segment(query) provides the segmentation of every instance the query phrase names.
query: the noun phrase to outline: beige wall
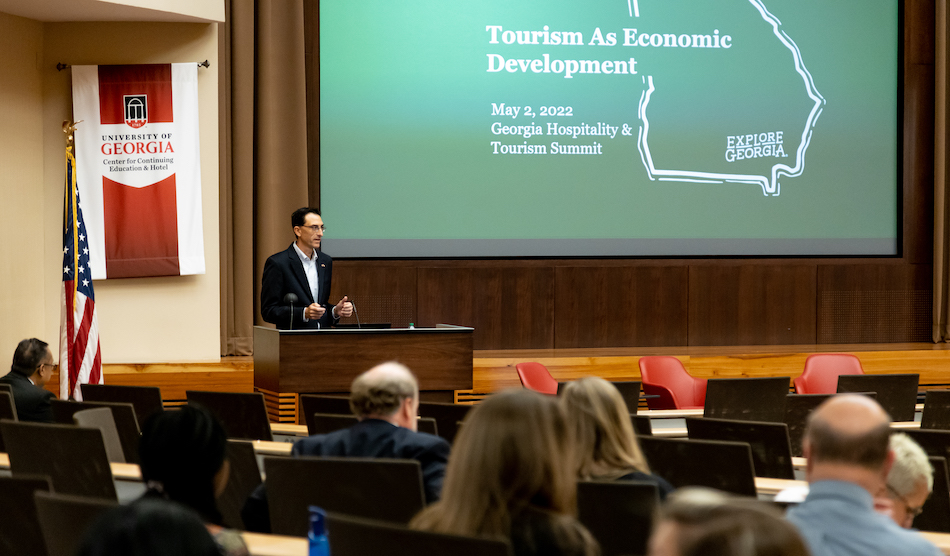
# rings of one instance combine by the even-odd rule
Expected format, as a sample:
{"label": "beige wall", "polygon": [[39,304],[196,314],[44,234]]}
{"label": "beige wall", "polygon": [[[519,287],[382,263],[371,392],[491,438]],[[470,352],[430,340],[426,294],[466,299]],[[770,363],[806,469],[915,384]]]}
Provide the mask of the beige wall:
{"label": "beige wall", "polygon": [[39,22],[0,13],[0,375],[7,373],[14,348],[20,339],[33,336],[49,339],[50,329],[47,325],[47,314],[56,307],[56,301],[45,298],[44,275],[48,258],[45,252],[47,237],[57,235],[44,220],[45,187],[44,183],[42,82],[41,74],[43,25]]}
{"label": "beige wall", "polygon": [[134,363],[172,361],[216,361],[219,357],[218,171],[217,30],[214,24],[170,23],[39,23],[0,14],[0,169],[0,197],[3,208],[3,248],[0,296],[0,368],[20,338],[35,335],[58,346],[60,309],[63,197],[65,173],[62,121],[71,117],[70,71],[56,71],[55,64],[117,64],[202,61],[208,58],[212,68],[199,70],[199,95],[203,218],[206,274],[198,276],[97,281],[95,286],[103,361],[107,363]]}

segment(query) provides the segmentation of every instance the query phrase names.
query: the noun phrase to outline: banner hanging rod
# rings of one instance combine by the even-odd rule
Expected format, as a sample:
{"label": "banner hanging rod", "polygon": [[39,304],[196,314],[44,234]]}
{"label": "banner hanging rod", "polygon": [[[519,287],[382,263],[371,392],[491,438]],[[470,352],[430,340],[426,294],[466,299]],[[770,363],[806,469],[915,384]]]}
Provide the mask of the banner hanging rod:
{"label": "banner hanging rod", "polygon": [[[70,68],[72,65],[61,63],[57,63],[56,68],[59,71]],[[198,63],[198,67],[210,68],[210,64],[208,60]]]}

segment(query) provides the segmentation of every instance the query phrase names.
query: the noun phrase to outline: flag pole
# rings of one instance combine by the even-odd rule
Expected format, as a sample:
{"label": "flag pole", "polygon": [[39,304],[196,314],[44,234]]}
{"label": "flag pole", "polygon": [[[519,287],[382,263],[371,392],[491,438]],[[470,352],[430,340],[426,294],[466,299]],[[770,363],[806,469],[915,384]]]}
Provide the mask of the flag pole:
{"label": "flag pole", "polygon": [[62,127],[67,140],[66,153],[67,170],[65,188],[63,251],[63,280],[60,335],[60,394],[63,399],[82,399],[80,384],[85,383],[102,384],[101,355],[99,348],[98,327],[92,281],[89,262],[89,239],[86,234],[77,184],[74,135],[79,122],[64,121]]}

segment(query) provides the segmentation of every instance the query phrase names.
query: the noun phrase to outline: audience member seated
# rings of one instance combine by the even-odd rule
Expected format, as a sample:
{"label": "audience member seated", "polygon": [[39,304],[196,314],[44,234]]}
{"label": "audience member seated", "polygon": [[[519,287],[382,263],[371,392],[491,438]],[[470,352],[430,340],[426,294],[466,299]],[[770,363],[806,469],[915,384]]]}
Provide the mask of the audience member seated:
{"label": "audience member seated", "polygon": [[508,390],[490,396],[468,414],[455,441],[452,456],[449,462],[441,500],[425,509],[412,520],[410,527],[419,530],[468,536],[478,536],[510,540],[514,556],[555,555],[594,555],[599,553],[599,547],[588,531],[574,517],[576,498],[576,468],[572,458],[575,448],[565,414],[555,399],[529,390]]}
{"label": "audience member seated", "polygon": [[629,480],[646,481],[656,484],[662,501],[673,488],[666,480],[652,474],[634,433],[629,410],[619,392],[610,382],[598,377],[587,377],[569,383],[565,388],[560,399],[566,411],[568,422],[572,423],[578,448],[578,476],[584,480]]}
{"label": "audience member seated", "polygon": [[769,504],[752,499],[732,498],[721,492],[697,487],[688,487],[678,491],[670,496],[662,511],[649,543],[648,556],[808,556],[808,550],[794,526],[783,519],[780,512]]}
{"label": "audience member seated", "polygon": [[108,556],[123,555],[146,556],[221,556],[219,550],[199,516],[189,509],[176,503],[162,500],[147,500],[143,499],[128,505],[121,505],[101,515],[86,532],[76,556]]}
{"label": "audience member seated", "polygon": [[14,353],[11,371],[0,379],[0,381],[11,386],[18,419],[22,421],[42,422],[53,423],[53,418],[50,400],[56,397],[53,393],[44,389],[45,384],[51,379],[53,367],[53,357],[47,343],[35,338],[20,341]]}
{"label": "audience member seated", "polygon": [[910,529],[915,517],[922,512],[922,508],[933,489],[933,469],[924,450],[912,439],[904,433],[892,433],[890,440],[890,449],[894,454],[894,463],[887,477],[885,492],[875,500],[878,511],[890,516],[901,527]]}
{"label": "audience member seated", "polygon": [[813,556],[846,555],[940,555],[940,550],[917,533],[903,529],[892,520],[874,510],[873,496],[886,490],[886,480],[893,461],[893,454],[889,449],[890,417],[874,400],[858,394],[841,394],[833,397],[823,403],[809,416],[803,443],[803,452],[807,459],[806,478],[810,486],[808,495],[803,503],[789,510],[787,516],[805,539]]}
{"label": "audience member seated", "polygon": [[[430,504],[439,498],[451,446],[444,439],[430,434],[417,432],[417,420],[419,400],[418,382],[408,368],[399,363],[389,362],[377,366],[358,376],[351,385],[350,407],[360,421],[351,427],[330,433],[314,435],[296,442],[291,450],[293,456],[324,456],[411,459],[420,461],[426,500]],[[270,522],[265,485],[261,485],[252,493],[242,511],[242,517],[246,528],[251,531],[270,532]]]}
{"label": "audience member seated", "polygon": [[210,412],[198,406],[184,405],[179,410],[156,413],[147,420],[143,428],[139,451],[142,477],[148,489],[143,498],[162,498],[183,504],[200,515],[225,556],[245,556],[249,551],[237,531],[222,528],[223,519],[215,500],[226,488],[231,466],[226,458],[227,438],[222,425]]}

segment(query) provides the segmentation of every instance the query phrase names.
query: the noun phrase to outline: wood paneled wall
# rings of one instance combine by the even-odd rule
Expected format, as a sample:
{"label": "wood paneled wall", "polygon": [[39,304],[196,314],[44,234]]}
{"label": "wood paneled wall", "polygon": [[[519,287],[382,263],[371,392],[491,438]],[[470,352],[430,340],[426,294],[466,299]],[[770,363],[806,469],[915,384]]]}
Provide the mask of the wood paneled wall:
{"label": "wood paneled wall", "polygon": [[430,326],[442,322],[476,327],[474,349],[532,349],[655,346],[753,345],[930,341],[931,324],[933,220],[934,60],[935,4],[927,0],[906,0],[904,18],[904,83],[901,254],[900,258],[730,259],[436,260],[336,260],[332,301],[346,293],[356,301],[361,320]]}

